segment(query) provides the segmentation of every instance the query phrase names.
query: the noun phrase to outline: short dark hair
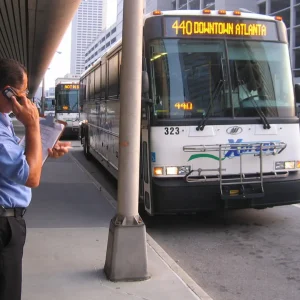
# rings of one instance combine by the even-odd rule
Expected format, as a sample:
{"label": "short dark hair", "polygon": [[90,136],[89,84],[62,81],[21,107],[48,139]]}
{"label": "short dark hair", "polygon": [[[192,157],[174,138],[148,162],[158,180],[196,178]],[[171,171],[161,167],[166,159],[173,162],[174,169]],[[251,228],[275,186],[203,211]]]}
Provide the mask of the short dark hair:
{"label": "short dark hair", "polygon": [[27,72],[26,68],[22,64],[15,60],[14,59],[0,58],[0,90],[4,88],[4,87],[8,85],[17,88],[23,84],[23,79],[24,73],[27,74]]}

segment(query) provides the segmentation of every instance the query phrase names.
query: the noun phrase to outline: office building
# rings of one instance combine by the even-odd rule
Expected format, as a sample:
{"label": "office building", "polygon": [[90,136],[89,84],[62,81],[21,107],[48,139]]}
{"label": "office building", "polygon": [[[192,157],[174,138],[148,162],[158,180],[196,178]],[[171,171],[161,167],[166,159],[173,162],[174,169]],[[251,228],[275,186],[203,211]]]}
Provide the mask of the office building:
{"label": "office building", "polygon": [[71,50],[71,73],[79,75],[84,71],[85,55],[87,47],[98,37],[101,31],[105,29],[106,15],[106,0],[86,0],[82,1],[74,18],[72,22]]}
{"label": "office building", "polygon": [[55,97],[55,87],[49,87],[48,91],[47,89],[46,92],[46,97],[56,98]]}
{"label": "office building", "polygon": [[291,63],[293,71],[294,83],[300,83],[300,0],[261,0],[257,2],[258,8],[258,12],[262,14],[266,14],[275,16],[277,15],[282,16],[285,23],[287,27],[287,31],[288,35],[290,51]]}
{"label": "office building", "polygon": [[[123,0],[118,0],[117,5],[117,19],[115,23],[100,34],[94,42],[87,48],[85,56],[85,70],[89,67],[100,57],[111,47],[118,41],[122,38],[123,18]],[[165,10],[172,10],[172,5],[171,0],[145,0],[145,13],[151,12],[156,9]]]}

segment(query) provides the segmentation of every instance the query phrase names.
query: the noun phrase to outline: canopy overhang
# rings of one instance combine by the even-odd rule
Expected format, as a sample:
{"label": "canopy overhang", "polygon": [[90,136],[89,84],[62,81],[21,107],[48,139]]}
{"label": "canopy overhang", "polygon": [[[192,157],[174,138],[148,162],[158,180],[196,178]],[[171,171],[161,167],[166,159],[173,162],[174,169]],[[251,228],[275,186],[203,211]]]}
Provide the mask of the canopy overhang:
{"label": "canopy overhang", "polygon": [[34,95],[66,31],[82,0],[0,0],[0,57],[9,58],[13,58],[21,62],[27,68],[29,81],[28,88],[31,95]]}

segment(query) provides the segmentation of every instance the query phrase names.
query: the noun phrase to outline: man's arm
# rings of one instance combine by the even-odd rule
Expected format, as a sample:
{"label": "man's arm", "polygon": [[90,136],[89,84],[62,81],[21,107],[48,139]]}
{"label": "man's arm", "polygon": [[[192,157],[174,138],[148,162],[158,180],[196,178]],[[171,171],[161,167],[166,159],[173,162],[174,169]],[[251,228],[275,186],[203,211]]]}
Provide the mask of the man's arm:
{"label": "man's arm", "polygon": [[26,159],[29,166],[29,175],[25,185],[29,187],[36,187],[39,185],[40,181],[42,166],[42,146],[41,139],[39,122],[36,124],[28,126],[25,126],[25,132],[26,136],[25,153]]}
{"label": "man's arm", "polygon": [[22,96],[19,104],[14,96],[11,98],[13,106],[13,111],[16,117],[25,127],[26,140],[25,149],[25,154],[27,163],[29,167],[29,174],[25,185],[29,187],[36,187],[39,185],[40,181],[42,166],[42,145],[40,131],[39,119],[39,115],[38,111],[36,107],[30,100]]}

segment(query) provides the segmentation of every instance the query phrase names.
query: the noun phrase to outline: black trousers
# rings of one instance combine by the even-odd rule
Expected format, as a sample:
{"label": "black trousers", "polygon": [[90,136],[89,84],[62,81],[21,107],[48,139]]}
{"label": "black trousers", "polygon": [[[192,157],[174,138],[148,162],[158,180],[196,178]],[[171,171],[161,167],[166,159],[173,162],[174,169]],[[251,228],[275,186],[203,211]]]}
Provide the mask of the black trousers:
{"label": "black trousers", "polygon": [[23,250],[25,242],[26,236],[26,227],[25,220],[21,217],[0,217],[0,300],[21,300],[22,274],[22,264]]}

